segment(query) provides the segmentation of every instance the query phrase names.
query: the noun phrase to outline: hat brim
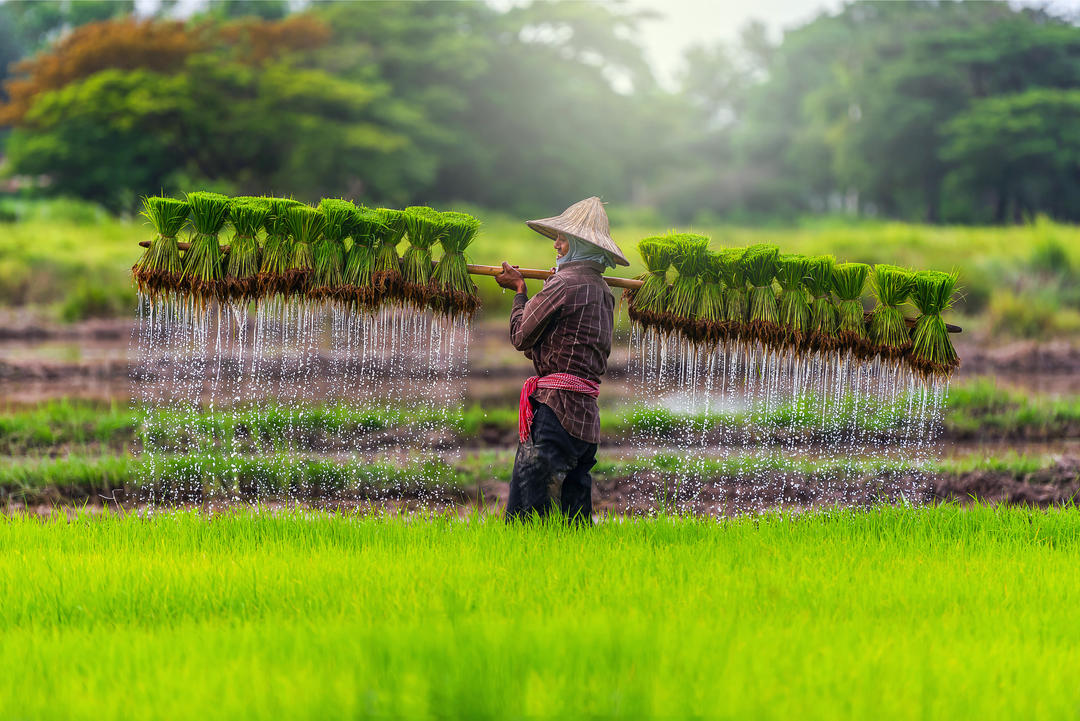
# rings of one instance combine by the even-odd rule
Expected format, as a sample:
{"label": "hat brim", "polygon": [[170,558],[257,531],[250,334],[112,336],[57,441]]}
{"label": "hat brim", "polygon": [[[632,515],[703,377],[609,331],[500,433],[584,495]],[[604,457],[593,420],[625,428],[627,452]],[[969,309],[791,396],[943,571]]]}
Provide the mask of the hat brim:
{"label": "hat brim", "polygon": [[612,258],[617,266],[629,266],[630,264],[614,241],[608,236],[592,239],[561,225],[562,218],[557,216],[550,218],[526,221],[526,226],[550,239],[555,240],[560,233],[574,238],[608,253]]}

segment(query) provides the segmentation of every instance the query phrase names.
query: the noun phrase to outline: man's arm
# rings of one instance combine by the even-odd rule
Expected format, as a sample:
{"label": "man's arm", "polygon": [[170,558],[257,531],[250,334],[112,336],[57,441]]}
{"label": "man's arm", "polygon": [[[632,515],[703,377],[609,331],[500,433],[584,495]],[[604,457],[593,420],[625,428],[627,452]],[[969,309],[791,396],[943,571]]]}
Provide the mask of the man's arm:
{"label": "man's arm", "polygon": [[564,288],[562,281],[555,276],[545,282],[542,290],[530,300],[524,291],[515,295],[510,321],[510,337],[512,345],[518,350],[523,351],[530,349],[539,339],[550,322],[557,316],[563,302]]}
{"label": "man's arm", "polygon": [[525,351],[531,348],[542,334],[547,325],[557,313],[562,303],[563,291],[561,280],[555,275],[546,282],[543,289],[532,300],[528,299],[524,279],[516,268],[504,262],[502,272],[494,278],[499,286],[516,291],[510,322],[510,336],[513,346],[518,350]]}

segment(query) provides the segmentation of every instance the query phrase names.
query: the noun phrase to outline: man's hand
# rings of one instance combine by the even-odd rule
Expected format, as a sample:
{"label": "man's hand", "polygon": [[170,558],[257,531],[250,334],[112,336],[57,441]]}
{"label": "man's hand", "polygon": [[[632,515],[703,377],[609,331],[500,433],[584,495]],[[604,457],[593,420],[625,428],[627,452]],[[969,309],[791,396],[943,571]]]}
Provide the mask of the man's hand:
{"label": "man's hand", "polygon": [[505,260],[502,264],[502,272],[494,277],[499,286],[508,289],[513,290],[518,293],[526,293],[526,288],[525,281],[521,273],[517,270],[517,266],[510,266]]}

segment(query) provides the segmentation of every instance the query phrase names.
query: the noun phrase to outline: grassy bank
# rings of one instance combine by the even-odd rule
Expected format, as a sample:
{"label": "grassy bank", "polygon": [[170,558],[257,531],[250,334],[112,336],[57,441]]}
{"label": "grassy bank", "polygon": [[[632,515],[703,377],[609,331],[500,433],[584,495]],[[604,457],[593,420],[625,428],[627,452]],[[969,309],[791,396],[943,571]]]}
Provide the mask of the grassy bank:
{"label": "grassy bank", "polygon": [[[0,501],[28,503],[60,502],[109,496],[114,489],[124,489],[127,501],[151,497],[176,499],[199,497],[252,500],[287,496],[301,499],[380,495],[407,496],[424,491],[457,493],[493,482],[509,482],[515,452],[487,450],[446,458],[430,454],[403,459],[380,457],[353,461],[289,455],[236,457],[211,452],[157,457],[151,460],[124,455],[71,455],[60,458],[14,457],[0,467]],[[989,471],[1017,481],[1037,472],[1056,468],[1058,460],[1051,455],[1009,452],[998,455],[973,455],[936,461],[875,457],[790,458],[777,448],[772,452],[738,451],[724,457],[694,457],[672,453],[630,455],[602,451],[592,472],[593,481],[600,486],[622,479],[646,477],[674,485],[689,482],[717,485],[738,480],[761,484],[770,479],[785,478],[812,486],[884,480],[912,473],[927,474],[931,477],[958,477],[978,471]]]}
{"label": "grassy bank", "polygon": [[[1080,334],[1080,229],[1039,220],[1031,225],[1000,228],[938,227],[888,223],[843,224],[816,221],[790,228],[702,227],[692,229],[711,236],[714,246],[743,246],[771,242],[786,251],[813,254],[829,253],[845,260],[960,271],[962,296],[956,311],[979,320],[971,327],[1002,337],[1062,337]],[[83,212],[74,217],[59,212],[5,225],[0,236],[0,305],[39,305],[51,307],[56,316],[71,320],[100,315],[129,315],[134,299],[128,272],[140,253],[136,243],[151,237],[150,228],[139,221],[126,221]],[[484,225],[469,254],[475,262],[496,264],[505,258],[526,267],[550,268],[554,256],[548,240],[528,230],[519,220],[477,211]],[[663,223],[633,223],[612,209],[613,233],[634,264],[623,275],[637,275],[642,269],[634,246],[639,239],[667,229]],[[478,281],[485,308],[504,313],[512,299],[487,278]]]}
{"label": "grassy bank", "polygon": [[[308,441],[320,435],[338,435],[353,444],[367,438],[394,440],[394,432],[404,429],[445,430],[458,441],[478,440],[493,434],[511,444],[517,425],[516,407],[471,405],[455,410],[389,408],[359,408],[334,404],[298,407],[270,406],[238,413],[182,415],[162,410],[145,419],[141,412],[121,404],[104,404],[73,400],[56,400],[29,407],[10,407],[0,412],[0,454],[25,455],[104,448],[122,452],[148,441],[159,447],[174,449],[213,437],[219,445],[237,439],[242,448],[257,445],[273,447],[284,436],[301,428]],[[990,378],[952,386],[943,422],[947,439],[995,439],[1058,440],[1080,437],[1080,397],[1052,397],[1017,392],[997,386]],[[624,407],[604,410],[601,426],[609,442],[630,434],[676,438],[687,431],[741,425],[744,414],[736,413],[689,416],[658,408]],[[786,431],[826,431],[851,425],[850,410],[823,418],[810,403],[803,407],[780,407],[766,417],[754,419],[764,426]],[[860,413],[861,428],[885,430],[892,419]]]}
{"label": "grassy bank", "polygon": [[996,717],[1065,718],[1075,714],[1076,692],[1068,670],[1080,637],[1073,616],[1080,578],[1072,571],[1080,539],[1080,518],[1074,510],[1044,511],[941,508],[918,511],[895,509],[723,521],[657,519],[570,530],[555,525],[509,526],[499,522],[337,517],[318,515],[171,515],[52,522],[12,519],[0,528],[0,709],[15,718],[113,719],[165,715],[175,719],[333,718],[371,716],[403,718],[626,717],[972,719]]}

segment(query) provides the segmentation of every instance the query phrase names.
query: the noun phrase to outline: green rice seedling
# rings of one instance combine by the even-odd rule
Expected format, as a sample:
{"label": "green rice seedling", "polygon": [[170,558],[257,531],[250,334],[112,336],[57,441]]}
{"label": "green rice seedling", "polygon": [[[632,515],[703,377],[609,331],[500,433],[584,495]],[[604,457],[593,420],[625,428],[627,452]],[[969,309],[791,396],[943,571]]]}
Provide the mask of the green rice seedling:
{"label": "green rice seedling", "polygon": [[303,205],[298,201],[286,198],[266,198],[268,212],[264,220],[266,236],[262,251],[262,260],[257,281],[260,295],[284,294],[288,292],[286,277],[292,257],[292,242],[289,236],[287,217],[287,208]]}
{"label": "green rice seedling", "polygon": [[895,357],[903,353],[910,341],[910,336],[906,320],[901,307],[908,300],[913,284],[913,274],[909,270],[890,265],[881,264],[875,266],[871,275],[871,284],[877,303],[870,320],[870,336],[872,341],[878,345],[878,351],[889,357]]}
{"label": "green rice seedling", "polygon": [[187,221],[190,210],[189,202],[165,197],[148,197],[143,199],[143,210],[141,214],[151,223],[157,235],[132,269],[132,273],[140,292],[153,297],[159,293],[176,290],[182,276],[182,267],[177,235]]}
{"label": "green rice seedling", "polygon": [[778,257],[777,264],[776,277],[781,289],[778,300],[779,319],[787,342],[796,346],[801,346],[810,328],[811,312],[804,283],[809,267],[809,259],[805,256],[794,254],[785,254]]}
{"label": "green rice seedling", "polygon": [[747,281],[743,261],[745,254],[745,248],[727,248],[719,251],[720,267],[720,274],[724,287],[724,316],[728,336],[738,335],[748,319]]}
{"label": "green rice seedling", "polygon": [[217,298],[223,293],[222,257],[218,235],[229,218],[230,202],[228,197],[217,193],[199,191],[186,194],[191,208],[191,222],[194,232],[184,257],[183,284],[197,302],[201,304]]}
{"label": "green rice seedling", "polygon": [[631,320],[645,328],[665,326],[664,319],[666,313],[669,291],[667,280],[667,273],[671,265],[675,247],[672,241],[673,234],[645,238],[638,243],[639,253],[646,267],[646,271],[637,277],[643,283],[637,290],[627,292],[628,312]]}
{"label": "green rice seedling", "polygon": [[755,245],[746,249],[742,262],[743,268],[750,286],[748,319],[746,330],[749,335],[766,343],[774,343],[780,338],[779,315],[776,294],[773,288],[773,282],[777,268],[778,248],[770,245]]}
{"label": "green rice seedling", "polygon": [[352,202],[339,199],[322,199],[319,208],[326,218],[326,227],[321,237],[316,242],[313,249],[314,261],[314,271],[313,280],[308,292],[312,297],[321,298],[333,297],[342,299],[343,277],[345,251],[344,240],[351,234],[357,208]]}
{"label": "green rice seedling", "polygon": [[404,210],[404,221],[408,236],[409,246],[401,257],[402,293],[405,300],[419,308],[427,308],[435,292],[431,282],[433,261],[431,248],[447,230],[447,224],[441,213],[427,206],[410,206]]}
{"label": "green rice seedling", "polygon": [[230,215],[235,233],[230,243],[226,279],[226,293],[229,298],[244,301],[252,300],[257,294],[257,277],[259,270],[259,255],[258,234],[269,212],[269,205],[260,199],[239,199],[233,198],[230,207]]}
{"label": "green rice seedling", "polygon": [[381,298],[392,299],[403,299],[402,287],[403,281],[397,247],[406,232],[405,213],[398,209],[380,208],[381,222],[375,245],[375,259],[372,277],[375,288]]}
{"label": "green rice seedling", "polygon": [[290,206],[286,211],[286,223],[292,243],[292,255],[286,275],[286,285],[290,293],[305,292],[310,285],[314,269],[314,261],[313,246],[322,236],[326,229],[327,220],[325,215],[317,209],[306,205]]}
{"label": "green rice seedling", "polygon": [[698,316],[702,300],[701,277],[706,268],[708,252],[709,237],[697,234],[682,233],[672,236],[673,249],[672,264],[678,273],[672,284],[670,301],[668,309],[674,318],[676,325],[688,338],[696,339],[696,329],[693,323]]}
{"label": "green rice seedling", "polygon": [[722,282],[723,260],[722,254],[718,252],[706,251],[704,270],[701,274],[701,300],[698,312],[698,337],[713,344],[726,334],[727,327],[725,321],[725,300]]}
{"label": "green rice seedling", "polygon": [[364,207],[360,207],[355,210],[353,219],[350,224],[351,244],[346,256],[343,274],[344,292],[361,307],[374,308],[378,303],[378,297],[373,282],[373,274],[375,262],[375,246],[381,232],[385,232],[381,214],[377,211]]}
{"label": "green rice seedling", "polygon": [[959,365],[959,359],[951,341],[941,313],[953,306],[953,296],[958,278],[956,274],[936,271],[924,271],[914,274],[911,291],[911,300],[921,313],[912,331],[912,346],[908,354],[908,361],[917,369],[927,375],[949,376]]}
{"label": "green rice seedling", "polygon": [[810,306],[810,336],[813,347],[820,350],[830,350],[836,346],[836,333],[838,322],[838,314],[831,295],[833,277],[836,263],[832,255],[811,257],[809,261],[804,284],[811,297]]}
{"label": "green rice seedling", "polygon": [[861,297],[871,269],[869,265],[858,263],[843,263],[835,265],[832,281],[832,288],[838,299],[838,317],[837,336],[841,344],[856,355],[865,356],[870,353],[870,344],[867,334]]}
{"label": "green rice seedling", "polygon": [[457,212],[447,212],[441,214],[446,227],[441,239],[443,254],[433,270],[432,278],[437,289],[437,294],[433,300],[433,307],[436,311],[450,316],[461,315],[471,317],[479,307],[480,301],[477,290],[468,273],[468,261],[465,252],[478,235],[480,228],[480,221],[471,215]]}

